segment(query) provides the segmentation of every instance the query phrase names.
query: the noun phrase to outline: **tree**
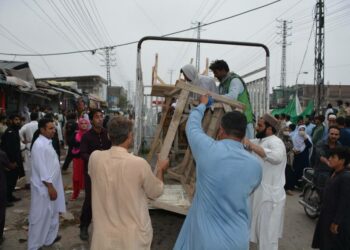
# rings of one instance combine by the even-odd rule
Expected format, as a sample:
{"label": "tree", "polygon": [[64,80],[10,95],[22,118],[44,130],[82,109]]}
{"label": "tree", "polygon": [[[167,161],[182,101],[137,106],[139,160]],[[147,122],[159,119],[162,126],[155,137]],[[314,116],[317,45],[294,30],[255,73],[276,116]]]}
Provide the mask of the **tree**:
{"label": "tree", "polygon": [[128,106],[128,102],[126,96],[122,95],[121,95],[119,99],[119,108],[122,109],[122,110],[127,108]]}

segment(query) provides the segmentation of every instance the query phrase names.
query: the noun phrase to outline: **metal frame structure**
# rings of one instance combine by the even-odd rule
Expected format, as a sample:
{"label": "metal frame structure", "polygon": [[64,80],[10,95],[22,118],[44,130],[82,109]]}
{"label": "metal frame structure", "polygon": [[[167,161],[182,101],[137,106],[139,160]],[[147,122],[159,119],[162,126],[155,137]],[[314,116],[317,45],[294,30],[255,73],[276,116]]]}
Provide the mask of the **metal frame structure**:
{"label": "metal frame structure", "polygon": [[138,154],[139,152],[142,140],[142,110],[144,98],[144,89],[142,72],[141,59],[141,47],[144,42],[149,40],[158,41],[186,42],[197,43],[215,44],[228,45],[243,46],[250,47],[259,47],[264,49],[266,56],[266,83],[263,95],[265,100],[264,107],[264,111],[268,111],[269,107],[269,94],[270,62],[270,53],[268,48],[264,44],[256,43],[233,41],[202,39],[188,38],[168,37],[146,36],[139,40],[137,47],[137,58],[136,81],[136,90],[135,113],[135,125],[134,148],[134,154]]}

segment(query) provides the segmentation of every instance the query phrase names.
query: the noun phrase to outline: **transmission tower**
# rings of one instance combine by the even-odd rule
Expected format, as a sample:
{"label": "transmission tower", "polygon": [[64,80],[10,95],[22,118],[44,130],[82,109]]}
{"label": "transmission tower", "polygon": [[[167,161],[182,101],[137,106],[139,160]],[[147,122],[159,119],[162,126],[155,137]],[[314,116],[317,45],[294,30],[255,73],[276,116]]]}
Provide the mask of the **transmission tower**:
{"label": "transmission tower", "polygon": [[285,102],[285,91],[286,85],[287,67],[286,63],[287,55],[287,46],[291,44],[287,42],[287,37],[292,35],[291,34],[290,32],[291,28],[287,26],[291,24],[291,21],[283,20],[276,20],[281,24],[276,27],[281,31],[277,32],[277,34],[281,36],[282,40],[277,44],[281,44],[282,48],[281,68],[281,72],[280,85],[282,89],[283,95],[283,99]]}
{"label": "transmission tower", "polygon": [[112,52],[112,48],[108,47],[107,47],[103,49],[103,52],[99,53],[100,55],[104,57],[104,58],[102,61],[104,64],[100,66],[106,67],[106,74],[107,86],[111,86],[111,67],[115,67],[116,66],[116,62],[115,53]]}
{"label": "transmission tower", "polygon": [[324,0],[317,0],[316,7],[315,19],[316,23],[315,42],[315,49],[314,78],[314,82],[316,89],[316,106],[315,104],[317,114],[320,112],[323,98],[324,90],[324,63],[325,31],[324,5]]}
{"label": "transmission tower", "polygon": [[[200,43],[197,43],[196,54],[196,65],[195,65],[198,72],[200,69]],[[200,39],[201,37],[201,22],[197,22],[193,24],[197,24],[197,39]]]}

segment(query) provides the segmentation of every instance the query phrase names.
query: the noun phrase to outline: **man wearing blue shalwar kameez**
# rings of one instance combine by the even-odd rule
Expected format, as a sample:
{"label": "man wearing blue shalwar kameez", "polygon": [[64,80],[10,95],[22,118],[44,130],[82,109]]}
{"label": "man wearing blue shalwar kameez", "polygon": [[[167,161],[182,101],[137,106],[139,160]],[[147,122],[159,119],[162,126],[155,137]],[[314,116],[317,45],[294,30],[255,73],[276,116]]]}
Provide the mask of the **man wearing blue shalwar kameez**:
{"label": "man wearing blue shalwar kameez", "polygon": [[261,183],[262,171],[259,161],[245,150],[241,142],[245,135],[247,122],[244,115],[236,111],[226,113],[222,118],[217,141],[206,135],[201,127],[201,123],[208,101],[208,96],[200,96],[201,105],[192,110],[187,123],[186,132],[190,147],[196,163],[196,190],[192,204],[177,240],[174,249],[202,250],[207,249],[227,249],[244,250],[249,249],[250,207],[249,198],[254,189]]}

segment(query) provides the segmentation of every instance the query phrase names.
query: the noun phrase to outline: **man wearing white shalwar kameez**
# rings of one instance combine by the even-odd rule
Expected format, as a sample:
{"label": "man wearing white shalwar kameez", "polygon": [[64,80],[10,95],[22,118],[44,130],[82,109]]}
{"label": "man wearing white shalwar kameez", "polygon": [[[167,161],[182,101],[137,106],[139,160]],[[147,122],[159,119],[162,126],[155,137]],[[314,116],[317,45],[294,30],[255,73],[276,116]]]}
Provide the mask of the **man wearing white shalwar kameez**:
{"label": "man wearing white shalwar kameez", "polygon": [[40,135],[35,141],[31,150],[32,169],[31,184],[31,202],[29,218],[29,227],[28,250],[36,250],[43,246],[52,245],[57,238],[59,226],[59,213],[62,213],[66,211],[63,186],[59,162],[51,140],[55,133],[55,124],[50,120],[45,118],[40,120],[38,126],[40,131]]}
{"label": "man wearing white shalwar kameez", "polygon": [[252,196],[252,210],[251,233],[250,240],[258,245],[259,250],[278,250],[278,239],[282,237],[284,214],[285,201],[286,197],[284,188],[285,182],[285,170],[287,159],[285,146],[282,140],[275,135],[279,129],[279,122],[268,113],[258,120],[256,139],[250,140],[246,139],[244,143],[253,153],[259,156],[263,170],[263,177],[260,185],[255,191]]}
{"label": "man wearing white shalwar kameez", "polygon": [[22,143],[25,144],[25,148],[23,154],[24,159],[23,164],[24,169],[25,171],[26,183],[30,185],[31,177],[31,164],[30,151],[32,139],[35,132],[38,128],[38,120],[37,122],[38,117],[38,113],[34,112],[33,111],[30,115],[30,117],[31,121],[28,123],[22,126],[22,127],[19,131],[20,138]]}

